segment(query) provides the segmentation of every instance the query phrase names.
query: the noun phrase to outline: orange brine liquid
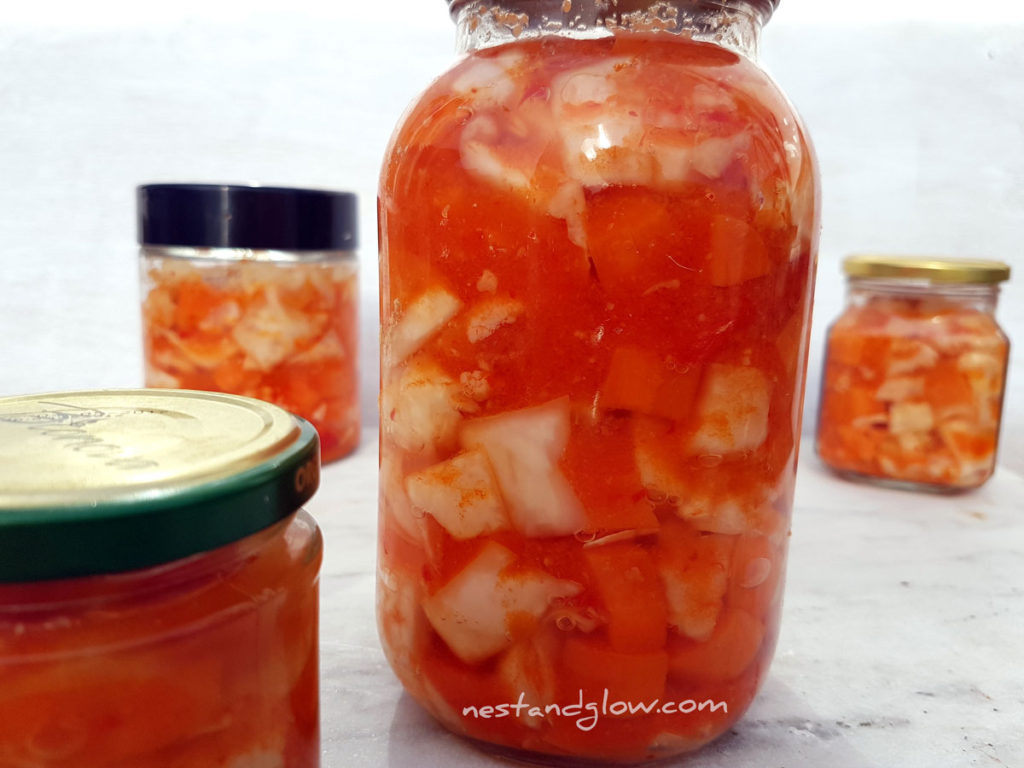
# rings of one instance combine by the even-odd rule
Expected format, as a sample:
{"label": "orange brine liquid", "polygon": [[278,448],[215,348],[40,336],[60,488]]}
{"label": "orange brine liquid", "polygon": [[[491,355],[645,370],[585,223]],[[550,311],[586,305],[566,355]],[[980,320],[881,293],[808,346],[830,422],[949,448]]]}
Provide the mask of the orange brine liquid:
{"label": "orange brine liquid", "polygon": [[766,672],[776,641],[794,480],[817,225],[816,175],[810,148],[796,116],[772,83],[747,59],[710,44],[625,34],[600,40],[544,39],[472,53],[428,90],[399,127],[383,171],[380,201],[382,280],[381,494],[378,611],[382,641],[392,666],[410,693],[447,727],[476,739],[530,752],[628,762],[693,750],[727,730],[748,707]]}

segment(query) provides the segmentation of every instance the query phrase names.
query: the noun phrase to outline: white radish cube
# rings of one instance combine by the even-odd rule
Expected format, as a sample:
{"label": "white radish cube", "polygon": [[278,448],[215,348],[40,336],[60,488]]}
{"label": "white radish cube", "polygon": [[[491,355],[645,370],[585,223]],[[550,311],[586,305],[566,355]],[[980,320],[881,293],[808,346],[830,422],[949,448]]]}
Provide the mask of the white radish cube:
{"label": "white radish cube", "polygon": [[915,432],[926,432],[932,429],[935,423],[934,416],[931,408],[927,403],[919,402],[905,402],[903,403],[896,403],[891,406],[889,414],[889,431],[896,436]]}
{"label": "white radish cube", "polygon": [[423,609],[430,623],[456,656],[468,664],[479,663],[509,647],[515,642],[512,625],[520,626],[525,616],[539,620],[554,599],[577,595],[583,588],[574,582],[560,580],[541,571],[510,570],[516,558],[510,550],[492,541],[487,543],[476,557],[441,589],[423,602]]}
{"label": "white radish cube", "polygon": [[384,358],[387,365],[396,365],[421,348],[430,338],[444,327],[461,309],[461,301],[454,295],[442,288],[434,288],[424,292],[409,305],[396,323],[385,336],[384,349]]}
{"label": "white radish cube", "polygon": [[385,385],[381,395],[381,418],[383,434],[407,451],[426,453],[436,452],[453,446],[458,426],[462,417],[458,407],[461,387],[435,363],[417,360],[411,363],[399,374],[393,375]]}
{"label": "white radish cube", "polygon": [[511,528],[498,487],[487,458],[481,451],[474,450],[461,453],[452,458],[409,476],[405,484],[409,498],[416,507],[431,515],[456,539],[467,539]]}
{"label": "white radish cube", "polygon": [[[503,682],[511,701],[517,701],[521,694],[525,702],[552,702],[556,694],[557,673],[553,666],[553,661],[559,658],[560,645],[557,638],[550,634],[541,632],[526,641],[518,643],[509,649],[500,660],[497,667],[498,676]],[[541,718],[531,717],[524,711],[518,715],[520,722],[528,727],[538,729],[546,722]]]}
{"label": "white radish cube", "polygon": [[231,336],[247,355],[242,366],[248,370],[269,370],[294,353],[300,340],[314,338],[321,334],[328,320],[326,315],[318,317],[302,311],[285,307],[281,302],[275,286],[268,286],[261,300],[255,300],[234,328]]}
{"label": "white radish cube", "polygon": [[422,513],[417,514],[403,486],[401,464],[393,459],[390,452],[386,452],[381,457],[379,473],[381,508],[381,524],[390,531],[394,525],[407,540],[425,549],[427,540]]}
{"label": "white radish cube", "polygon": [[756,368],[712,363],[706,370],[696,408],[698,427],[687,446],[690,455],[722,455],[756,450],[767,438],[770,400],[770,383],[762,372]]}
{"label": "white radish cube", "polygon": [[533,537],[571,535],[585,527],[586,518],[582,505],[557,465],[569,439],[570,422],[569,399],[564,397],[542,405],[467,421],[462,426],[459,439],[465,448],[484,450],[494,471],[514,527],[525,535]]}
{"label": "white radish cube", "polygon": [[664,586],[668,611],[668,623],[683,635],[699,641],[707,640],[715,627],[727,587],[734,537],[722,535],[702,535],[680,542],[662,542],[654,552]]}
{"label": "white radish cube", "polygon": [[719,178],[726,169],[750,144],[750,133],[742,132],[728,137],[713,137],[698,143],[694,146],[691,161],[693,170],[708,178]]}
{"label": "white radish cube", "polygon": [[421,591],[415,579],[408,574],[381,567],[378,572],[377,613],[381,633],[390,658],[398,669],[412,669],[423,645],[428,638],[427,623],[420,607]]}
{"label": "white radish cube", "polygon": [[880,385],[876,393],[876,399],[881,401],[896,402],[924,396],[924,379],[920,377],[895,377],[886,380]]}
{"label": "white radish cube", "polygon": [[894,338],[890,347],[889,360],[886,371],[888,377],[899,376],[934,367],[939,360],[939,353],[931,346],[915,339],[903,338]]}
{"label": "white radish cube", "polygon": [[483,301],[473,307],[469,314],[468,320],[467,337],[470,342],[474,344],[487,338],[502,326],[514,323],[524,310],[523,302],[506,297],[495,297]]}

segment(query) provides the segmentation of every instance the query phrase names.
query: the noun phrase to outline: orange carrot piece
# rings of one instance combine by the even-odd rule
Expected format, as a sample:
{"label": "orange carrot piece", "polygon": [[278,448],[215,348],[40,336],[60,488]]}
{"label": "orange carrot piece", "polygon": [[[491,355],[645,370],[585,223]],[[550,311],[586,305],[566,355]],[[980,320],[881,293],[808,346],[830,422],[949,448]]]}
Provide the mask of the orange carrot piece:
{"label": "orange carrot piece", "polygon": [[675,637],[669,639],[669,670],[671,676],[682,681],[707,682],[717,680],[728,680],[738,677],[752,662],[760,648],[764,637],[764,626],[760,620],[739,609],[730,609],[723,614],[708,641],[699,643]]}
{"label": "orange carrot piece", "polygon": [[613,649],[624,652],[658,651],[664,646],[667,630],[667,610],[662,583],[655,564],[647,551],[632,544],[618,543],[585,549],[584,554],[598,594],[608,615],[607,633]]}

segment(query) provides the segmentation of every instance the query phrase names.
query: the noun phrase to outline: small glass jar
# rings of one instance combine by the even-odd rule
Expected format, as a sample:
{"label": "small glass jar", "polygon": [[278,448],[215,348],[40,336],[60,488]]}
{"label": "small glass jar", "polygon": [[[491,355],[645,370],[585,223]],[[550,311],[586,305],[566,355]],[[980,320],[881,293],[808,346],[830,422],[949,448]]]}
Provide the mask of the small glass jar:
{"label": "small glass jar", "polygon": [[323,542],[314,520],[300,507],[317,489],[319,474],[317,435],[311,426],[273,405],[229,395],[129,389],[0,399],[0,766],[100,768],[232,768],[244,766],[319,767],[318,580]]}
{"label": "small glass jar", "polygon": [[349,454],[357,446],[361,427],[358,394],[358,285],[356,197],[351,193],[283,188],[188,184],[155,184],[138,187],[138,235],[141,246],[142,309],[146,386],[228,392],[272,402],[310,421],[319,432],[324,463]]}
{"label": "small glass jar", "polygon": [[846,477],[912,489],[950,491],[977,488],[994,472],[1010,343],[994,318],[1000,282],[1009,279],[1010,268],[1001,262],[870,255],[857,255],[843,262],[848,281],[847,308],[829,329],[817,432],[817,454],[828,467]]}
{"label": "small glass jar", "polygon": [[378,620],[385,653],[406,690],[447,728],[520,758],[578,766],[586,761],[640,763],[698,749],[731,728],[745,712],[766,676],[778,635],[795,471],[818,227],[818,172],[809,140],[794,109],[756,61],[760,30],[777,4],[772,0],[449,0],[464,57],[431,85],[398,126],[383,164],[379,197],[382,341]]}

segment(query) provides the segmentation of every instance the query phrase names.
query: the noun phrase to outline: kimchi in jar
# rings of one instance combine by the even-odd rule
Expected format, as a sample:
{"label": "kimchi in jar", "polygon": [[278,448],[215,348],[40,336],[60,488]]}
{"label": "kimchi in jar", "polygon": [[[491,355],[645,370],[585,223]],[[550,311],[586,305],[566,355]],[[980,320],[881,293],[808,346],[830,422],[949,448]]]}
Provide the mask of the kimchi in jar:
{"label": "kimchi in jar", "polygon": [[358,445],[360,422],[358,395],[358,283],[356,199],[352,193],[272,187],[193,184],[149,184],[138,188],[139,240],[141,247],[143,341],[146,386],[227,392],[272,402],[310,421],[319,432],[323,462],[345,457]]}
{"label": "kimchi in jar", "polygon": [[132,390],[70,393],[0,399],[0,767],[23,768],[316,768],[320,765],[318,670],[318,578],[322,549],[319,529],[301,506],[316,490],[320,473],[314,428],[273,405],[225,394]]}
{"label": "kimchi in jar", "polygon": [[449,729],[513,754],[544,760],[642,762],[696,749],[726,731],[744,713],[765,677],[777,637],[794,480],[818,223],[817,168],[801,121],[755,59],[760,29],[775,7],[769,0],[622,2],[504,0],[494,3],[451,0],[464,57],[417,101],[397,129],[384,163],[380,191],[382,362],[378,613],[381,638],[391,665],[410,694]]}
{"label": "kimchi in jar", "polygon": [[1001,262],[863,255],[848,258],[843,265],[849,280],[847,309],[829,329],[817,435],[817,453],[826,465],[844,476],[915,489],[951,491],[980,487],[994,472],[1009,349],[1008,341],[994,318],[999,283],[1009,278],[1009,267]]}

